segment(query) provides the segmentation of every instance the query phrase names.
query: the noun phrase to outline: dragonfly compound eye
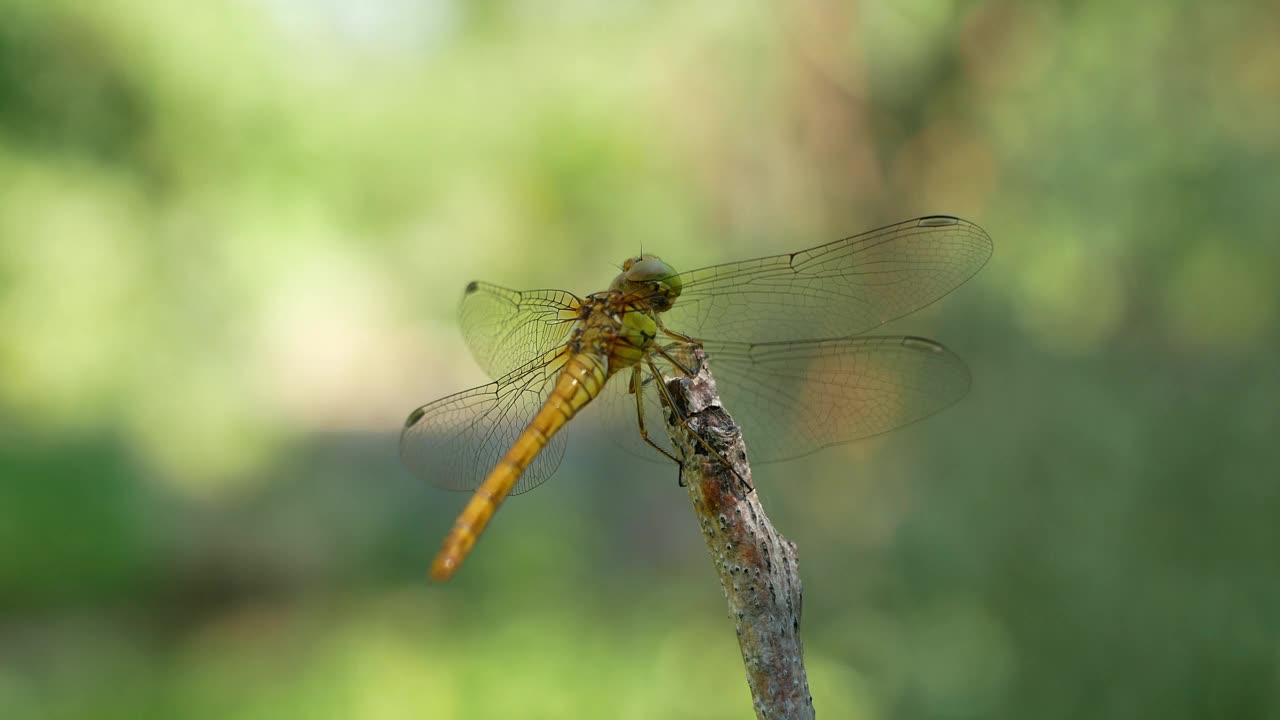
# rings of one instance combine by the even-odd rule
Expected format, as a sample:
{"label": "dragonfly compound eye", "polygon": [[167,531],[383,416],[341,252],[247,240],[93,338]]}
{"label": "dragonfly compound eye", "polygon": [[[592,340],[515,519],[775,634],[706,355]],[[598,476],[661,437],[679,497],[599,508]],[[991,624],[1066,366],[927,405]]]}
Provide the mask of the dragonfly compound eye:
{"label": "dragonfly compound eye", "polygon": [[672,267],[658,258],[650,256],[641,259],[631,265],[626,271],[626,279],[633,282],[652,282],[662,290],[667,299],[667,308],[679,296],[682,286],[678,276]]}

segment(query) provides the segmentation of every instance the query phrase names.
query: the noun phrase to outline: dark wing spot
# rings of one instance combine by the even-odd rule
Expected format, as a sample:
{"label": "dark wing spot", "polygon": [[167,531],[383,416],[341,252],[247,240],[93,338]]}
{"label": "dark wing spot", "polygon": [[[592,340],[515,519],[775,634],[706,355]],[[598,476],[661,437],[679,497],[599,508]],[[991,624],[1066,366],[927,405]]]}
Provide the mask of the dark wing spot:
{"label": "dark wing spot", "polygon": [[935,227],[955,225],[960,222],[959,218],[945,215],[938,215],[934,216],[921,217],[917,223],[919,227]]}
{"label": "dark wing spot", "polygon": [[473,280],[474,281],[469,282],[465,289],[465,294],[470,294],[476,292],[478,289],[478,282]]}
{"label": "dark wing spot", "polygon": [[411,412],[405,422],[405,427],[407,428],[413,426],[416,422],[422,418],[425,413],[425,408],[420,407]]}
{"label": "dark wing spot", "polygon": [[913,336],[905,336],[902,340],[902,345],[909,349],[925,352],[934,353],[940,353],[945,351],[942,345],[934,341],[924,338]]}

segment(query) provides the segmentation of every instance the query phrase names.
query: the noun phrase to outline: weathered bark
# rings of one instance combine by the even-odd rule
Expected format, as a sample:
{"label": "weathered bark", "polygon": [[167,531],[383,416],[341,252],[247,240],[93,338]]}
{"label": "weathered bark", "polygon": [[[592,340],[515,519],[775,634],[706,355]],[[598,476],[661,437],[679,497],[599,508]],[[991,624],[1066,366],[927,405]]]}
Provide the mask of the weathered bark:
{"label": "weathered bark", "polygon": [[802,644],[799,633],[803,597],[795,546],[773,528],[751,484],[751,473],[741,434],[726,409],[722,406],[705,358],[699,349],[700,372],[692,378],[673,378],[666,385],[681,422],[672,422],[674,415],[668,412],[668,431],[682,461],[681,472],[728,603],[730,618],[734,621],[757,717],[763,720],[787,720],[815,717],[804,665]]}

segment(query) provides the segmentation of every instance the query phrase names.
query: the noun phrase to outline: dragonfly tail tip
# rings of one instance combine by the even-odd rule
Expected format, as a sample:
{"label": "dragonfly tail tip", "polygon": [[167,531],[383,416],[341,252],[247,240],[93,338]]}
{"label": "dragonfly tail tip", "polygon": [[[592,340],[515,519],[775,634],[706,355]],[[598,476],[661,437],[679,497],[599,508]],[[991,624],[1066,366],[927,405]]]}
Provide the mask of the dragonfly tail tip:
{"label": "dragonfly tail tip", "polygon": [[445,582],[451,577],[457,568],[458,564],[455,558],[442,556],[436,558],[431,565],[430,574],[431,580],[437,582]]}

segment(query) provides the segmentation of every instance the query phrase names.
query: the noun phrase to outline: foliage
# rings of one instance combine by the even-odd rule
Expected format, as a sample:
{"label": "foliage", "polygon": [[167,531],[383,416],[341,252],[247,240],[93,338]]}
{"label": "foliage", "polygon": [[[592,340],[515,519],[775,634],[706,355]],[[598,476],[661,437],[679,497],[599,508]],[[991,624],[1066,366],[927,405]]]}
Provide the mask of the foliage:
{"label": "foliage", "polygon": [[777,527],[799,543],[806,593],[804,634],[816,707],[823,717],[1280,717],[1280,595],[1276,421],[1280,244],[1271,210],[1280,179],[1280,15],[1264,4],[844,3],[349,3],[0,0],[0,548],[0,717],[77,717],[744,717],[749,700],[720,596],[672,468],[624,461],[579,427],[559,478],[505,507],[458,579],[445,588],[425,585],[425,565],[462,499],[421,486],[396,466],[394,433],[412,406],[483,379],[458,337],[453,313],[466,280],[592,292],[641,246],[680,268],[794,250],[916,215],[951,212],[980,222],[996,240],[996,257],[974,281],[902,328],[942,339],[969,362],[976,384],[963,404],[917,427],[755,473]]}

